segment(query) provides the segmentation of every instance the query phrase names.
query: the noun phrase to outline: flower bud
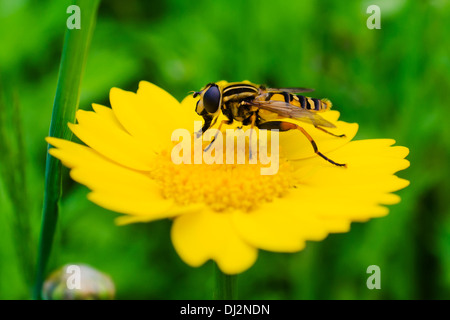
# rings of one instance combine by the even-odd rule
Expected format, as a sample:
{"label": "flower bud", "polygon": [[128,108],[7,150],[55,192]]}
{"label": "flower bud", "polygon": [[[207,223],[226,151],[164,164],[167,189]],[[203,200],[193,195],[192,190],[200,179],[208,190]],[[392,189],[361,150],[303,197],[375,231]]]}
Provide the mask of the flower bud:
{"label": "flower bud", "polygon": [[87,265],[81,264],[68,264],[53,272],[44,283],[42,296],[46,300],[109,300],[114,299],[115,293],[115,288],[114,284],[109,276]]}

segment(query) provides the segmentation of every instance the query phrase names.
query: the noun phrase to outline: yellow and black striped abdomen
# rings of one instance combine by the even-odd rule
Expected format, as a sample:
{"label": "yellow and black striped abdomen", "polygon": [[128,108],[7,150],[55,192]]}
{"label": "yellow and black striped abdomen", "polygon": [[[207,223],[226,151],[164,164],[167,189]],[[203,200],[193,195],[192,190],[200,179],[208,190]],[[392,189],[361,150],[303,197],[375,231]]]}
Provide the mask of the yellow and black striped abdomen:
{"label": "yellow and black striped abdomen", "polygon": [[279,92],[271,92],[267,95],[266,100],[273,100],[284,101],[301,108],[304,109],[316,112],[323,112],[329,110],[332,106],[331,100],[325,99],[320,99],[312,98],[301,95],[296,95],[286,92],[281,91]]}
{"label": "yellow and black striped abdomen", "polygon": [[331,101],[327,99],[320,99],[312,98],[300,95],[294,95],[290,94],[290,103],[294,105],[298,106],[303,109],[320,112],[322,112],[326,111],[330,109],[332,105]]}

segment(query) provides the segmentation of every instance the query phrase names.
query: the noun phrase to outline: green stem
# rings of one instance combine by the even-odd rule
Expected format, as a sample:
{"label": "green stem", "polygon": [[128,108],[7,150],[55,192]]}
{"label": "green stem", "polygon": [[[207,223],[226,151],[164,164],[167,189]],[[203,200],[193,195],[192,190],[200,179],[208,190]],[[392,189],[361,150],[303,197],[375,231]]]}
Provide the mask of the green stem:
{"label": "green stem", "polygon": [[[82,77],[84,72],[88,50],[95,24],[97,11],[100,0],[77,0],[73,3],[80,8],[81,18],[80,29],[67,29],[65,36],[56,92],[53,108],[49,136],[70,140],[72,135],[67,126],[67,122],[74,122],[75,113],[78,108]],[[61,193],[61,162],[47,153],[46,166],[44,199],[41,230],[36,271],[36,276],[33,294],[33,299],[40,299],[46,268],[50,255],[59,213],[59,201]]]}
{"label": "green stem", "polygon": [[216,280],[215,299],[218,300],[237,300],[237,275],[227,275],[222,272],[219,267],[215,263],[215,271],[216,275],[215,276]]}

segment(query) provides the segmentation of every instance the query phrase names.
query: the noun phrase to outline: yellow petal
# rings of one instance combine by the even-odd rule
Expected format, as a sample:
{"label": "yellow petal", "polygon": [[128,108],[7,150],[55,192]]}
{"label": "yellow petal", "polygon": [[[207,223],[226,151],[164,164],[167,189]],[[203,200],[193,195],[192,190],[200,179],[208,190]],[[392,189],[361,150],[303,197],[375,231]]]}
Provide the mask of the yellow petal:
{"label": "yellow petal", "polygon": [[116,88],[112,88],[110,92],[110,97],[112,108],[119,121],[130,135],[140,141],[146,148],[158,152],[162,149],[167,148],[171,143],[171,136],[174,130],[179,129],[186,129],[192,133],[194,126],[194,121],[203,121],[203,119],[195,113],[195,106],[196,102],[192,96],[188,96],[181,104],[172,96],[162,89],[146,81],[140,81],[139,88],[137,94]]}
{"label": "yellow petal", "polygon": [[142,113],[145,119],[149,119],[151,124],[163,131],[167,129],[171,132],[177,128],[184,128],[192,130],[195,120],[201,121],[203,119],[195,113],[196,100],[191,96],[186,97],[183,103],[179,103],[174,97],[162,89],[155,85],[145,81],[140,81],[139,88],[137,94],[142,103],[140,106]]}
{"label": "yellow petal", "polygon": [[187,214],[176,218],[173,224],[171,234],[172,241],[176,251],[185,262],[190,265],[196,267],[201,265],[210,259],[214,260],[222,271],[227,274],[234,274],[242,272],[246,270],[253,265],[257,257],[257,250],[245,242],[238,235],[232,224],[230,214],[216,213],[205,211],[189,214]]}
{"label": "yellow petal", "polygon": [[306,212],[297,211],[292,205],[297,203],[293,203],[284,199],[277,199],[271,203],[262,204],[261,208],[248,212],[235,212],[233,215],[233,222],[241,237],[251,245],[264,250],[283,252],[295,252],[303,249],[305,245],[305,240],[322,240],[327,234],[325,227],[321,225],[319,220]]}
{"label": "yellow petal", "polygon": [[[347,137],[335,137],[316,128],[313,125],[292,119],[286,119],[282,121],[291,122],[301,126],[308,132],[315,141],[320,152],[326,153],[339,148],[348,143],[356,134],[358,130],[358,124],[354,123],[348,123],[341,121],[337,121],[339,115],[339,111],[327,111],[320,114],[322,117],[336,125],[336,128],[326,128],[326,130],[335,134],[345,134]],[[317,156],[311,144],[304,134],[297,130],[290,130],[285,132],[281,132],[279,136],[281,151],[286,158],[292,160],[308,158]]]}
{"label": "yellow petal", "polygon": [[290,189],[284,197],[276,199],[272,202],[263,204],[258,208],[248,213],[234,213],[233,218],[236,228],[245,240],[256,247],[273,251],[291,252],[302,249],[305,240],[319,240],[332,232],[345,232],[349,230],[351,221],[363,222],[371,218],[384,216],[389,212],[387,208],[382,206],[398,203],[401,197],[391,193],[407,186],[409,182],[393,175],[396,171],[401,170],[409,166],[409,162],[403,158],[408,154],[408,149],[403,147],[390,147],[395,141],[388,139],[376,139],[351,142],[327,154],[331,158],[336,161],[341,161],[348,164],[348,169],[335,166],[318,157],[304,159],[291,162],[292,167],[297,169],[294,174],[295,188]]}
{"label": "yellow petal", "polygon": [[108,111],[104,108],[101,114],[79,110],[77,113],[77,119],[79,124],[75,125],[69,123],[69,127],[74,134],[89,146],[110,160],[133,169],[140,170],[150,170],[150,165],[151,161],[154,157],[155,153],[130,135],[115,123],[112,116],[107,117],[103,114],[108,112],[112,113],[112,110]]}
{"label": "yellow petal", "polygon": [[140,81],[138,90],[137,95],[147,103],[149,109],[154,108],[157,110],[149,110],[158,116],[165,117],[173,114],[171,110],[179,107],[179,101],[166,91],[152,83],[145,81]]}
{"label": "yellow petal", "polygon": [[203,121],[203,118],[196,113],[195,110],[197,102],[200,98],[194,98],[193,95],[188,95],[182,100],[181,104],[181,108],[184,112],[189,113],[189,117],[193,119],[190,120],[200,121]]}
{"label": "yellow petal", "polygon": [[322,210],[310,210],[316,204],[308,202],[302,195],[300,197],[298,193],[290,192],[282,198],[278,198],[270,203],[265,203],[250,212],[235,212],[233,215],[233,222],[236,228],[243,239],[250,244],[258,248],[271,251],[284,252],[295,252],[303,249],[305,245],[305,241],[319,241],[324,239],[329,233],[342,232],[347,232],[350,228],[350,220],[345,216],[333,216],[325,219],[319,214]]}
{"label": "yellow petal", "polygon": [[405,159],[409,151],[407,148],[398,146],[390,147],[396,141],[389,139],[372,139],[368,140],[353,141],[334,151],[328,153],[325,155],[334,161],[347,164],[347,168],[343,168],[332,165],[318,156],[291,162],[291,165],[296,168],[296,175],[301,183],[311,185],[322,185],[338,187],[339,186],[348,188],[352,186],[358,188],[371,186],[379,190],[392,191],[398,190],[407,186],[408,181],[393,176],[394,173],[409,167],[409,161]]}
{"label": "yellow petal", "polygon": [[250,244],[261,249],[279,252],[295,252],[303,249],[306,241],[319,241],[324,239],[329,233],[348,232],[350,228],[350,221],[366,221],[370,218],[383,216],[388,213],[387,209],[368,201],[364,203],[353,203],[351,197],[343,201],[337,202],[335,198],[327,198],[328,193],[321,197],[311,198],[311,193],[307,193],[302,190],[298,192],[291,192],[285,197],[263,205],[259,208],[248,213],[242,213],[235,212],[233,216],[233,222],[241,237]]}
{"label": "yellow petal", "polygon": [[377,192],[391,192],[399,190],[407,186],[409,182],[395,176],[389,172],[383,171],[380,169],[374,172],[370,172],[370,169],[362,170],[362,168],[355,168],[351,166],[347,168],[329,167],[315,168],[308,171],[302,168],[296,171],[297,178],[296,183],[321,188],[330,188],[337,191],[341,190],[345,190],[345,192],[350,193],[353,191]]}
{"label": "yellow petal", "polygon": [[124,127],[122,125],[118,120],[111,108],[101,105],[93,103],[92,107],[96,114],[103,118],[108,122],[118,127],[124,131],[126,131]]}
{"label": "yellow petal", "polygon": [[119,165],[110,161],[90,148],[65,140],[50,137],[45,140],[56,148],[50,148],[49,153],[62,161],[64,165],[72,169],[70,173],[71,177],[76,181],[85,185],[93,191],[88,197],[93,202],[105,208],[121,213],[144,216],[148,220],[152,220],[175,216],[180,213],[177,211],[168,211],[174,207],[174,202],[161,198],[159,186],[145,174]]}
{"label": "yellow petal", "polygon": [[328,231],[329,229],[329,233],[342,233],[349,232],[350,230],[351,220],[347,219],[340,218],[328,217],[324,218],[324,216],[321,216],[321,221],[324,226]]}
{"label": "yellow petal", "polygon": [[330,217],[350,219],[354,221],[358,221],[369,218],[383,216],[389,212],[384,208],[379,205],[385,203],[390,204],[398,199],[398,197],[392,197],[387,193],[380,192],[368,194],[366,191],[357,191],[359,190],[348,191],[344,188],[343,190],[323,187],[315,187],[300,185],[289,192],[292,197],[297,199],[298,203],[295,210],[301,212],[305,211],[313,215]]}
{"label": "yellow petal", "polygon": [[134,218],[129,219],[142,219],[146,221],[151,221],[160,219],[169,218],[180,215],[182,212],[176,209],[175,205],[170,201],[163,199],[154,195],[147,198],[142,197],[138,194],[128,193],[120,193],[109,191],[105,192],[95,191],[88,194],[88,199],[94,203],[104,208],[121,213],[133,215]]}
{"label": "yellow petal", "polygon": [[[116,88],[112,88],[110,91],[110,100],[113,112],[119,121],[130,135],[139,140],[146,146],[155,151],[160,151],[158,140],[161,140],[161,133],[154,130],[152,122],[156,122],[154,116],[151,118],[146,118],[146,114],[140,110],[144,108],[141,104],[142,102],[135,93]],[[170,142],[170,135],[164,139]],[[150,105],[145,108],[150,108]]]}
{"label": "yellow petal", "polygon": [[[125,215],[119,217],[115,219],[116,225],[124,225],[133,223],[150,222],[154,220],[152,215]],[[197,212],[203,210],[204,206],[202,205],[189,205],[185,206],[174,206],[170,208],[170,213],[169,211],[168,216],[175,216],[188,213],[192,213]]]}

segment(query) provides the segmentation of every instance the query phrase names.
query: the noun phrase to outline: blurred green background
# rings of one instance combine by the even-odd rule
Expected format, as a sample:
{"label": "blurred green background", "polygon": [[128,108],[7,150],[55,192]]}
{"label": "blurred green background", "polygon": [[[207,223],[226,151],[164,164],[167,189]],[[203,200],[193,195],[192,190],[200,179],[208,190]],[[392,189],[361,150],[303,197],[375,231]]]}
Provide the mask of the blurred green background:
{"label": "blurred green background", "polygon": [[[221,80],[235,81],[248,80],[273,86],[299,86],[315,88],[314,97],[331,99],[343,120],[361,124],[357,139],[374,138],[394,138],[398,144],[409,147],[411,167],[398,175],[411,181],[411,185],[398,193],[403,201],[392,207],[389,216],[362,224],[354,222],[350,233],[331,235],[321,243],[310,242],[302,252],[291,254],[261,252],[255,266],[239,276],[239,299],[450,299],[450,243],[449,178],[450,142],[449,112],[450,64],[450,2],[445,0],[423,1],[301,1],[295,0],[265,1],[181,1],[104,0],[101,4],[82,87],[80,107],[86,109],[94,102],[109,105],[108,94],[112,86],[135,91],[140,80],[148,80],[166,89],[179,99],[209,82]],[[29,299],[34,270],[42,209],[46,145],[44,138],[48,133],[63,41],[70,1],[0,0],[0,299]],[[192,268],[183,263],[174,251],[170,239],[170,220],[118,227],[112,222],[117,215],[96,206],[86,199],[87,189],[69,180],[66,169],[60,219],[49,271],[68,263],[87,263],[111,275],[116,284],[118,299],[211,299],[214,285],[213,266],[210,262],[199,268]],[[381,30],[368,30],[366,7],[375,3],[381,7]],[[381,290],[370,290],[366,288],[367,267],[374,264],[381,267]]]}

